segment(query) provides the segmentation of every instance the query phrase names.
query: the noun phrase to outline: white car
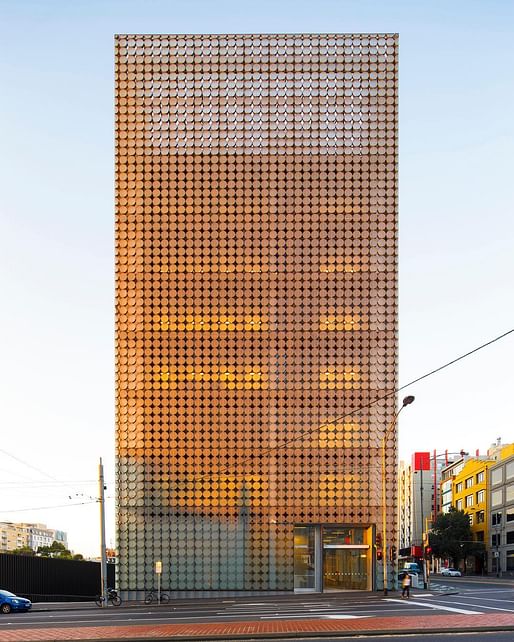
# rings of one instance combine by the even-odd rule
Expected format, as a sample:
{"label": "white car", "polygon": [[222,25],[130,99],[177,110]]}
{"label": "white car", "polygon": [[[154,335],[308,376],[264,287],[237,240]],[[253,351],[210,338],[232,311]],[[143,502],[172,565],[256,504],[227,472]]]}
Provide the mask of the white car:
{"label": "white car", "polygon": [[443,568],[441,571],[441,575],[445,576],[456,577],[461,577],[461,572],[458,570],[454,568]]}

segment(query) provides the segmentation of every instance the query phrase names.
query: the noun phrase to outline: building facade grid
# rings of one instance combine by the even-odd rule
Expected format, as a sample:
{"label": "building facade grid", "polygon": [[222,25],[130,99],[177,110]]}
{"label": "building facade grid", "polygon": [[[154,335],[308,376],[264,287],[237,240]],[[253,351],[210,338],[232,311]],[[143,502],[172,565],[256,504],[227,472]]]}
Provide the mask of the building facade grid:
{"label": "building facade grid", "polygon": [[[116,235],[117,491],[118,582],[122,591],[140,592],[155,586],[154,561],[163,561],[162,587],[174,591],[295,589],[295,527],[313,525],[380,530],[382,505],[380,445],[383,432],[394,414],[397,373],[397,36],[388,34],[298,35],[121,35],[116,37]],[[389,542],[396,536],[396,435],[391,434],[386,457]],[[373,543],[368,537],[367,562],[367,574],[373,573]]]}

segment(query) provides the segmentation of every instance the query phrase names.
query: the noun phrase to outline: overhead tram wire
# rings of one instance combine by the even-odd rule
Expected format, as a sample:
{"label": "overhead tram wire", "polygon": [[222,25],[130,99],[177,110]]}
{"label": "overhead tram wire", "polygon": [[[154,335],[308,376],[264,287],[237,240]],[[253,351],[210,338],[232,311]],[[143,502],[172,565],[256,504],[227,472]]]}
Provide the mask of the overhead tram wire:
{"label": "overhead tram wire", "polygon": [[[33,465],[10,453],[4,449],[0,448],[0,452],[14,460],[29,468],[34,470],[48,478],[58,485],[64,485],[67,483],[62,481],[51,475],[45,471]],[[99,501],[91,495],[86,495],[81,492],[78,493],[74,491],[77,489],[72,489],[68,486],[67,491],[72,491],[67,493],[70,499],[74,496],[78,497],[79,496],[88,497],[92,501]]]}
{"label": "overhead tram wire", "polygon": [[1,448],[0,447],[0,452],[21,464],[36,471],[41,474],[55,482],[60,482],[57,479],[45,471],[31,464],[12,454]]}
{"label": "overhead tram wire", "polygon": [[[262,451],[263,455],[270,454],[295,443],[299,440],[309,436],[316,432],[321,428],[327,427],[339,421],[352,417],[376,404],[389,398],[397,394],[401,391],[439,372],[472,355],[511,334],[514,333],[514,327],[498,336],[475,348],[416,378],[392,391],[372,400],[367,404],[356,409],[350,412],[336,417],[314,428],[309,428],[300,432],[277,446],[272,447]],[[212,478],[212,473],[188,478],[188,481],[199,481]],[[237,465],[243,465],[252,461],[253,458],[248,458],[240,461]],[[228,469],[226,467],[216,472],[219,474],[227,473]],[[227,477],[236,477],[238,473],[228,473]]]}
{"label": "overhead tram wire", "polygon": [[44,510],[54,509],[61,508],[67,508],[75,506],[80,506],[92,504],[97,503],[96,499],[86,501],[82,502],[64,504],[49,506],[41,506],[37,507],[7,510],[0,510],[0,514],[14,513],[31,511]]}

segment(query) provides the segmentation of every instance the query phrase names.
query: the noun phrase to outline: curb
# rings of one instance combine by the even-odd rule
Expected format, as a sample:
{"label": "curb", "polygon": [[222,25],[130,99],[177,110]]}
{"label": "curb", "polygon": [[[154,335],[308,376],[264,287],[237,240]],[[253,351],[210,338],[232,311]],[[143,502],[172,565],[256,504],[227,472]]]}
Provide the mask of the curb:
{"label": "curb", "polygon": [[[278,642],[286,639],[301,638],[305,640],[330,637],[355,638],[364,636],[373,637],[387,636],[428,635],[456,633],[503,632],[514,631],[514,626],[477,626],[469,628],[453,627],[447,627],[430,630],[425,629],[405,628],[400,630],[388,629],[379,630],[339,631],[286,632],[274,633],[230,634],[211,635],[207,637],[201,636],[134,637],[123,637],[122,642],[161,642],[165,641],[184,642],[223,642],[231,640],[274,640]],[[66,639],[59,639],[59,642],[113,642],[120,642],[120,637],[110,638],[112,637],[83,639],[74,637]],[[45,640],[38,640],[38,642],[55,642],[55,638],[50,637]]]}

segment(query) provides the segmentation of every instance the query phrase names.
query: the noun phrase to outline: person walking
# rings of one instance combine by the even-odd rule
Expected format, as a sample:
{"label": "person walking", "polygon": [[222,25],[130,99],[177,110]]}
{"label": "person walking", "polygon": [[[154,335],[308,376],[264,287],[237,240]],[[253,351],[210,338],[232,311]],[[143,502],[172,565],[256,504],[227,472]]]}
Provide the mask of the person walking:
{"label": "person walking", "polygon": [[407,597],[405,598],[410,598],[411,577],[409,573],[404,573],[402,579],[402,598]]}

